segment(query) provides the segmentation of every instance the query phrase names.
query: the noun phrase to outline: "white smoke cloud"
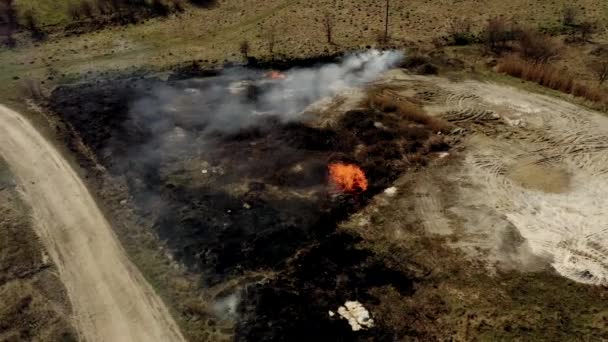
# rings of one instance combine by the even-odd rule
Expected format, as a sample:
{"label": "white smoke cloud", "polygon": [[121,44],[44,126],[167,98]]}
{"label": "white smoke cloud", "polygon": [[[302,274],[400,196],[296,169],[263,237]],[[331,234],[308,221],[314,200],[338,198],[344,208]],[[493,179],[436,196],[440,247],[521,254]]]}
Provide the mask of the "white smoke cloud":
{"label": "white smoke cloud", "polygon": [[296,68],[286,71],[282,80],[271,80],[265,77],[263,72],[240,68],[231,69],[216,77],[189,80],[175,86],[166,86],[155,89],[152,95],[136,101],[131,108],[132,124],[156,136],[171,134],[173,139],[176,126],[186,131],[221,132],[229,133],[260,124],[260,116],[272,116],[284,121],[297,120],[301,111],[307,106],[318,100],[335,94],[344,88],[359,86],[374,80],[401,60],[403,56],[401,52],[372,50],[364,53],[354,54],[346,57],[340,62],[309,68]]}

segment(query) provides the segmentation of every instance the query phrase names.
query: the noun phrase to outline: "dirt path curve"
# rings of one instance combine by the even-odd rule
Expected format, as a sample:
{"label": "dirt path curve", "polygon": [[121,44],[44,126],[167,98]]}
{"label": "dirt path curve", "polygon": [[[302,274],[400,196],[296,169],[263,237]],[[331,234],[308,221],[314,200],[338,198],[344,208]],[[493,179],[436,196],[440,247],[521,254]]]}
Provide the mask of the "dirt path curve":
{"label": "dirt path curve", "polygon": [[31,124],[16,112],[0,105],[0,155],[5,158],[17,179],[26,199],[31,205],[37,232],[51,257],[57,266],[73,307],[75,323],[81,338],[87,341],[184,341],[183,337],[164,304],[134,265],[130,262],[108,223],[82,181],[58,151],[41,136]]}

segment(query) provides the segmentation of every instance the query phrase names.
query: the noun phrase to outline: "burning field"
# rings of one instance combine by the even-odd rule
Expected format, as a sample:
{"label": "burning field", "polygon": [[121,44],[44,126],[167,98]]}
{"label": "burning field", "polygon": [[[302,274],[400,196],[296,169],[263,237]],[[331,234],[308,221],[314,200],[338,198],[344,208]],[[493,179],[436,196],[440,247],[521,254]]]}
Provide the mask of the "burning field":
{"label": "burning field", "polygon": [[[284,72],[235,68],[211,77],[191,78],[121,77],[59,88],[54,91],[50,106],[77,134],[66,137],[74,147],[80,138],[92,151],[94,159],[114,176],[127,180],[130,201],[139,215],[153,222],[152,228],[168,248],[172,257],[190,272],[201,276],[200,292],[215,288],[214,304],[210,304],[209,329],[213,330],[214,320],[232,319],[235,328],[227,333],[245,341],[323,340],[348,341],[359,339],[395,340],[394,329],[379,320],[374,326],[354,333],[346,320],[328,315],[329,310],[336,310],[347,301],[375,302],[374,289],[389,285],[405,297],[412,293],[414,277],[386,264],[370,250],[358,247],[360,237],[336,231],[338,223],[365,206],[372,197],[390,187],[394,180],[409,169],[423,165],[431,154],[448,148],[440,132],[448,126],[429,118],[415,104],[388,98],[375,88],[353,108],[341,110],[331,106],[321,109],[310,105],[354,87],[365,86],[398,61],[401,56],[391,52],[371,52],[344,58],[339,62],[312,68],[296,68]],[[192,319],[200,319],[195,312],[182,313]]]}

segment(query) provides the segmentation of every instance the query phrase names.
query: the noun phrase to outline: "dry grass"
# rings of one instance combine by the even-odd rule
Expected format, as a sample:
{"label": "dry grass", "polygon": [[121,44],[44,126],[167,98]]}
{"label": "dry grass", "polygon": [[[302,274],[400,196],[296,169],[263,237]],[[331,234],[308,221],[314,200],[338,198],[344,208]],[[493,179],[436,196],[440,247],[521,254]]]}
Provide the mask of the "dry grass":
{"label": "dry grass", "polygon": [[498,67],[498,71],[512,76],[534,82],[546,87],[565,93],[574,95],[604,106],[608,105],[608,99],[600,88],[589,86],[575,79],[575,77],[565,70],[557,68],[549,64],[543,63],[535,63],[524,60],[514,55],[511,55],[500,60]]}
{"label": "dry grass", "polygon": [[425,126],[436,132],[447,132],[450,128],[450,124],[443,119],[431,116],[421,107],[414,103],[401,98],[399,99],[381,90],[376,89],[370,91],[365,101],[365,106],[371,108],[377,109],[386,112],[395,112],[397,115],[405,120],[417,123]]}

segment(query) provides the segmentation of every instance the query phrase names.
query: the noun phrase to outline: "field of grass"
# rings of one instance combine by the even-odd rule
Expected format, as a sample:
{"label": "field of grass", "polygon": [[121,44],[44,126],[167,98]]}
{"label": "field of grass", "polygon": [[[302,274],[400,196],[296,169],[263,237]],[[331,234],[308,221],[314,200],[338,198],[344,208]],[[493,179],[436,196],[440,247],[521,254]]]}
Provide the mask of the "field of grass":
{"label": "field of grass", "polygon": [[[92,78],[108,72],[140,69],[161,70],[182,62],[201,61],[201,65],[214,65],[229,61],[243,61],[238,48],[243,39],[251,43],[251,57],[269,57],[267,34],[269,27],[275,26],[277,30],[276,54],[291,57],[301,57],[376,46],[376,33],[383,29],[384,2],[376,0],[274,0],[254,1],[242,0],[222,1],[213,9],[190,8],[186,13],[151,19],[139,25],[117,26],[77,36],[65,36],[60,27],[71,22],[66,13],[69,0],[16,0],[21,12],[32,8],[42,23],[53,32],[47,40],[38,44],[22,39],[15,50],[0,49],[0,101],[25,109],[22,101],[24,81],[31,79],[45,91],[60,83],[81,78]],[[594,292],[571,282],[564,288],[562,279],[546,273],[525,276],[505,274],[493,279],[474,265],[459,270],[440,264],[441,272],[429,280],[427,290],[419,292],[416,305],[393,298],[390,289],[381,295],[387,301],[395,300],[395,306],[378,307],[374,310],[404,310],[421,319],[418,323],[405,320],[395,312],[395,324],[424,324],[449,334],[454,331],[466,341],[471,329],[477,329],[476,335],[481,339],[506,339],[525,332],[530,339],[564,338],[554,328],[561,316],[590,321],[588,329],[596,329],[608,316],[593,300]],[[472,18],[474,31],[479,31],[487,19],[501,14],[533,27],[551,27],[560,25],[560,13],[565,5],[573,2],[564,0],[543,1],[525,0],[479,2],[475,0],[393,0],[391,14],[391,44],[398,48],[418,46],[431,50],[434,38],[446,36],[452,20],[465,17]],[[143,230],[125,225],[117,225],[117,231],[134,261],[161,295],[173,304],[173,309],[204,317],[204,299],[195,297],[189,292],[199,279],[188,279],[157,250],[157,241]],[[440,241],[423,241],[413,238],[406,247],[417,253],[420,260],[437,260],[438,255],[447,260],[460,260],[461,256],[440,247]],[[582,0],[576,2],[584,16],[590,20],[608,24],[608,1]],[[332,13],[335,19],[334,46],[326,43],[320,19],[324,11]],[[482,77],[553,94],[556,92],[501,75],[484,73]],[[190,321],[178,316],[181,325],[196,339],[209,338],[200,329],[206,322]],[[590,47],[564,47],[564,54],[570,58],[577,58],[580,49],[587,53]],[[486,62],[477,51],[462,49],[459,58],[479,58],[479,63]],[[440,322],[431,322],[420,313],[437,314],[433,310],[443,311]],[[544,312],[527,315],[530,307],[555,310],[554,315]],[[566,300],[541,303],[549,292]],[[505,312],[497,313],[495,308],[509,297]],[[584,77],[582,62],[569,68]],[[606,41],[608,35],[604,29],[596,35],[596,41]],[[109,196],[105,202],[118,203],[122,198]],[[523,322],[515,331],[510,326],[513,321]],[[428,244],[429,250],[420,250],[418,243]],[[549,330],[545,337],[539,328],[546,325]],[[381,243],[373,248],[387,247]],[[377,250],[381,255],[388,250]]]}
{"label": "field of grass", "polygon": [[15,2],[19,10],[22,12],[29,10],[33,11],[40,22],[42,26],[48,26],[63,25],[69,23],[70,20],[67,14],[68,4],[74,0],[59,0],[55,1],[51,0],[16,0]]}
{"label": "field of grass", "polygon": [[[140,67],[162,68],[186,61],[199,60],[214,64],[227,60],[241,61],[238,47],[242,40],[250,40],[251,56],[264,57],[269,55],[266,36],[269,27],[275,26],[277,30],[276,54],[290,56],[310,56],[328,52],[363,48],[376,45],[377,32],[383,29],[384,11],[383,2],[372,0],[353,1],[339,0],[279,0],[257,1],[234,0],[220,2],[212,9],[190,8],[183,14],[148,20],[143,24],[114,27],[78,36],[63,37],[60,30],[51,35],[47,41],[36,45],[25,42],[13,51],[0,50],[0,82],[3,92],[14,83],[13,77],[43,79],[54,73],[85,75],[90,72],[99,73],[107,70]],[[506,13],[520,23],[536,27],[559,24],[562,7],[570,3],[564,0],[544,1],[516,0],[508,2],[492,1],[480,6],[476,0],[454,1],[392,1],[390,23],[391,43],[398,47],[419,46],[430,46],[433,39],[446,35],[453,20],[465,17],[472,19],[474,32],[478,32],[488,18]],[[69,1],[33,0],[18,0],[21,10],[33,6],[43,22],[50,24],[66,24],[65,8]],[[608,23],[608,3],[589,0],[579,1],[581,17],[601,23]],[[320,18],[325,11],[334,15],[334,46],[326,43]],[[606,38],[606,32],[602,31],[596,36],[600,39]]]}

